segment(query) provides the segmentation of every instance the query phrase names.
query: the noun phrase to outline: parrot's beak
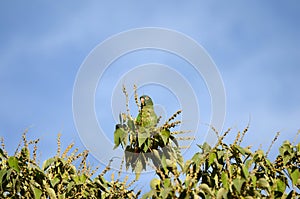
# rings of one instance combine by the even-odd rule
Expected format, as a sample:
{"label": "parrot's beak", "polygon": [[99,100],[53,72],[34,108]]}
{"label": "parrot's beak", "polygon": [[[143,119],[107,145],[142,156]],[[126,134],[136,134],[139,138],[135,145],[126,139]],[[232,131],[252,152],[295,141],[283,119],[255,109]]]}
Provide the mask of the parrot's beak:
{"label": "parrot's beak", "polygon": [[144,106],[145,104],[145,99],[143,98],[139,99],[141,100],[141,105]]}

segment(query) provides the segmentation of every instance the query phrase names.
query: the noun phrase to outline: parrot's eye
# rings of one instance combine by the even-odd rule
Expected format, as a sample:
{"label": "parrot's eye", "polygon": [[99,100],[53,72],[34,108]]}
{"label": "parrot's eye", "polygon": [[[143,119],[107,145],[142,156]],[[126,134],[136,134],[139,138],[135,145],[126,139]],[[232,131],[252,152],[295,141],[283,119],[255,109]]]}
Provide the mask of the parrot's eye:
{"label": "parrot's eye", "polygon": [[149,97],[148,96],[144,99],[149,100]]}

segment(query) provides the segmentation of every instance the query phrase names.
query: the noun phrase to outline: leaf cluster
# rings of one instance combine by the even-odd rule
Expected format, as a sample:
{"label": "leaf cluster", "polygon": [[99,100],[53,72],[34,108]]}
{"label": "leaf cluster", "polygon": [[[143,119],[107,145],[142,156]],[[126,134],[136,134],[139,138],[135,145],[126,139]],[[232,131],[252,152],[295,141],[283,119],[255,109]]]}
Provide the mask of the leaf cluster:
{"label": "leaf cluster", "polygon": [[[23,143],[20,150],[17,149],[15,154],[11,156],[8,155],[4,147],[4,142],[2,142],[3,147],[0,151],[0,198],[30,198],[41,199],[45,198],[56,199],[79,198],[136,198],[138,194],[135,194],[133,190],[129,190],[126,181],[113,180],[109,181],[104,178],[104,174],[109,170],[109,166],[99,175],[94,178],[91,178],[97,170],[92,170],[90,166],[87,165],[86,160],[89,152],[85,151],[78,153],[78,149],[73,149],[73,144],[69,145],[61,155],[60,152],[60,140],[58,136],[58,146],[57,155],[44,161],[41,168],[36,161],[36,153],[38,141],[29,141],[28,143],[24,132],[23,139]],[[30,150],[30,145],[34,145],[33,151]],[[76,168],[75,164],[77,162],[81,163]]]}
{"label": "leaf cluster", "polygon": [[[116,129],[114,133],[114,138],[115,148],[121,146],[124,150],[125,163],[127,171],[130,167],[136,174],[136,179],[138,179],[142,170],[146,170],[148,166],[154,167],[158,174],[159,175],[168,175],[168,173],[173,171],[178,165],[182,167],[183,165],[183,161],[176,135],[183,132],[170,131],[182,122],[179,121],[174,121],[179,114],[181,114],[181,110],[178,111],[171,116],[164,124],[160,125],[160,117],[154,126],[143,126],[134,118],[130,114],[129,109],[127,106],[127,113],[123,113],[119,115],[120,123],[116,125]],[[125,88],[122,89],[127,99],[126,105],[128,106],[128,95]],[[136,90],[135,92],[137,106],[139,106]],[[139,109],[139,115],[141,113],[142,109]]]}
{"label": "leaf cluster", "polygon": [[222,136],[216,146],[212,147],[206,143],[199,145],[199,151],[195,153],[193,157],[184,163],[184,170],[178,169],[179,176],[173,175],[166,176],[163,178],[155,178],[150,182],[151,191],[143,196],[145,198],[213,198],[219,199],[236,198],[243,198],[247,199],[256,198],[297,198],[300,196],[299,192],[300,186],[300,142],[296,145],[286,141],[281,145],[276,161],[273,162],[269,160],[266,153],[261,150],[251,151],[249,147],[243,147],[236,141],[231,144],[224,143]]}

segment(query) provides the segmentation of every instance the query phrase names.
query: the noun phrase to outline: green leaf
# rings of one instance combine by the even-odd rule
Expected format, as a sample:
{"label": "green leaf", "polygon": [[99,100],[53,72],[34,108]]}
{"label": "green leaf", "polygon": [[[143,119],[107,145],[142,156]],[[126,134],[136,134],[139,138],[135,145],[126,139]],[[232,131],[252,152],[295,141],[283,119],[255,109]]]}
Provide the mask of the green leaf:
{"label": "green leaf", "polygon": [[56,195],[55,191],[51,188],[49,187],[47,187],[46,190],[50,198],[51,199],[56,199],[57,198]]}
{"label": "green leaf", "polygon": [[202,147],[203,153],[210,152],[211,150],[211,146],[206,142],[202,145],[201,149]]}
{"label": "green leaf", "polygon": [[192,158],[192,161],[198,166],[199,166],[201,158],[203,157],[201,155],[198,151],[197,154],[196,152]]}
{"label": "green leaf", "polygon": [[247,154],[252,154],[252,152],[249,147],[245,147],[247,148],[244,148],[246,154],[249,155]]}
{"label": "green leaf", "polygon": [[167,168],[166,160],[166,156],[163,154],[162,156],[161,163],[164,170],[168,169]]}
{"label": "green leaf", "polygon": [[213,152],[212,151],[209,155],[209,157],[208,166],[209,166],[213,163],[216,158],[216,154]]}
{"label": "green leaf", "polygon": [[[3,177],[7,172],[7,170],[2,168],[0,171],[0,185],[1,185],[3,181]],[[1,191],[1,187],[0,189]]]}
{"label": "green leaf", "polygon": [[193,178],[189,175],[187,175],[185,179],[185,183],[184,181],[185,185],[185,187],[189,187],[190,182],[192,179]]}
{"label": "green leaf", "polygon": [[167,145],[170,135],[170,131],[168,130],[163,129],[161,132],[161,136],[165,146],[166,145]]}
{"label": "green leaf", "polygon": [[6,176],[6,180],[9,181],[11,180],[10,177],[12,173],[13,169],[9,169],[8,171],[7,169]]}
{"label": "green leaf", "polygon": [[243,165],[242,168],[243,173],[246,179],[249,177],[249,172],[248,168],[245,168],[247,167]]}
{"label": "green leaf", "polygon": [[228,191],[224,188],[220,188],[217,193],[216,199],[220,199],[227,198],[227,195]]}
{"label": "green leaf", "polygon": [[81,180],[79,181],[83,184],[86,182],[87,178],[88,177],[84,174],[82,174],[79,179]]}
{"label": "green leaf", "polygon": [[286,140],[282,145],[279,150],[280,151],[280,155],[285,159],[286,156],[289,160],[289,158],[290,154],[291,156],[292,151],[291,144],[290,142]]}
{"label": "green leaf", "polygon": [[130,130],[134,132],[135,132],[135,128],[134,121],[130,119],[131,120],[128,120],[127,124]]}
{"label": "green leaf", "polygon": [[169,178],[167,178],[163,181],[164,187],[170,187],[171,185],[171,179]]}
{"label": "green leaf", "polygon": [[299,180],[300,176],[300,172],[299,168],[297,168],[293,171],[292,171],[290,175],[293,183],[295,185],[297,185],[297,181]]}
{"label": "green leaf", "polygon": [[79,181],[79,176],[77,175],[72,177],[73,181],[77,184],[79,184],[80,180]]}
{"label": "green leaf", "polygon": [[168,187],[166,187],[162,190],[161,195],[161,197],[164,198],[168,198],[169,194],[171,194],[172,196],[171,190],[172,192],[172,188]]}
{"label": "green leaf", "polygon": [[225,151],[221,150],[223,151],[218,151],[216,152],[218,159],[219,162],[224,162],[226,159],[228,154],[225,154]]}
{"label": "green leaf", "polygon": [[252,181],[254,187],[256,187],[257,183],[257,179],[255,175],[250,175],[250,177]]}
{"label": "green leaf", "polygon": [[223,171],[221,175],[222,185],[223,183],[224,189],[225,187],[228,191],[229,188],[229,186],[227,172]]}
{"label": "green leaf", "polygon": [[74,190],[74,185],[75,185],[74,181],[70,181],[72,182],[69,182],[67,186],[67,190],[68,192],[72,190],[73,188]]}
{"label": "green leaf", "polygon": [[153,149],[152,152],[154,156],[157,160],[158,160],[162,159],[160,157],[159,151],[155,149]]}
{"label": "green leaf", "polygon": [[235,144],[236,149],[243,155],[247,154],[246,153],[245,149],[240,146],[236,145]]}
{"label": "green leaf", "polygon": [[245,167],[249,170],[253,162],[253,160],[251,159],[247,160],[245,163]]}
{"label": "green leaf", "polygon": [[155,178],[151,180],[150,185],[151,189],[155,189],[153,190],[157,189],[160,189],[160,179]]}
{"label": "green leaf", "polygon": [[115,143],[114,149],[116,149],[122,142],[126,145],[127,144],[126,133],[122,128],[117,128],[114,133],[114,145]]}
{"label": "green leaf", "polygon": [[43,165],[42,166],[42,170],[45,170],[43,171],[47,170],[50,165],[56,161],[56,158],[51,158],[49,159],[44,161]]}
{"label": "green leaf", "polygon": [[242,186],[245,181],[244,179],[235,178],[233,181],[233,184],[236,189],[239,194],[241,191]]}
{"label": "green leaf", "polygon": [[206,193],[212,196],[213,195],[211,190],[209,186],[206,184],[203,183],[199,185],[199,188],[205,192]]}
{"label": "green leaf", "polygon": [[42,190],[39,189],[35,187],[32,187],[33,192],[34,194],[34,198],[36,199],[40,199],[42,194]]}
{"label": "green leaf", "polygon": [[270,187],[269,182],[264,178],[260,178],[257,182],[257,184],[259,187],[269,189]]}
{"label": "green leaf", "polygon": [[166,159],[166,163],[167,167],[176,168],[176,162],[173,161],[169,159]]}
{"label": "green leaf", "polygon": [[143,131],[138,133],[138,137],[139,147],[141,147],[150,136],[150,134],[148,130],[146,129]]}
{"label": "green leaf", "polygon": [[141,199],[149,199],[154,197],[152,196],[156,196],[156,190],[151,190],[147,193],[143,194],[143,195]]}
{"label": "green leaf", "polygon": [[114,132],[114,145],[115,143],[114,149],[118,147],[120,145],[121,141],[121,136],[122,130],[121,132],[120,128],[117,128]]}
{"label": "green leaf", "polygon": [[60,180],[58,177],[56,177],[51,180],[50,181],[50,182],[52,186],[52,187],[56,187],[54,186],[61,181]]}
{"label": "green leaf", "polygon": [[58,199],[65,199],[66,197],[65,198],[66,193],[62,193],[64,194],[59,194],[58,197]]}
{"label": "green leaf", "polygon": [[20,169],[18,163],[18,159],[16,157],[12,156],[10,158],[9,156],[8,163],[9,167],[13,169],[19,173],[20,171]]}
{"label": "green leaf", "polygon": [[135,179],[138,180],[140,176],[141,172],[143,168],[143,165],[140,159],[138,159],[134,169],[136,177]]}
{"label": "green leaf", "polygon": [[284,193],[286,189],[286,183],[281,180],[282,179],[277,179],[276,182],[276,187],[279,192]]}
{"label": "green leaf", "polygon": [[76,184],[77,185],[81,185],[85,183],[87,178],[88,177],[84,174],[80,175],[79,175],[72,177],[72,178]]}

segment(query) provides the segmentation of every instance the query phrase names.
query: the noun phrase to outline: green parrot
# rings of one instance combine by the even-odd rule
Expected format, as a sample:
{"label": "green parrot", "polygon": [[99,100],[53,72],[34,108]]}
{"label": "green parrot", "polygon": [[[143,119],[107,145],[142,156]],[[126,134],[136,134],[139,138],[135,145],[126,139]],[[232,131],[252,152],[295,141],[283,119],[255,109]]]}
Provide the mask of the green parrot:
{"label": "green parrot", "polygon": [[155,112],[154,111],[153,103],[152,99],[148,96],[146,95],[144,95],[140,97],[141,105],[141,110],[136,119],[136,123],[141,126],[144,127],[155,127],[157,123],[158,119],[158,118]]}

